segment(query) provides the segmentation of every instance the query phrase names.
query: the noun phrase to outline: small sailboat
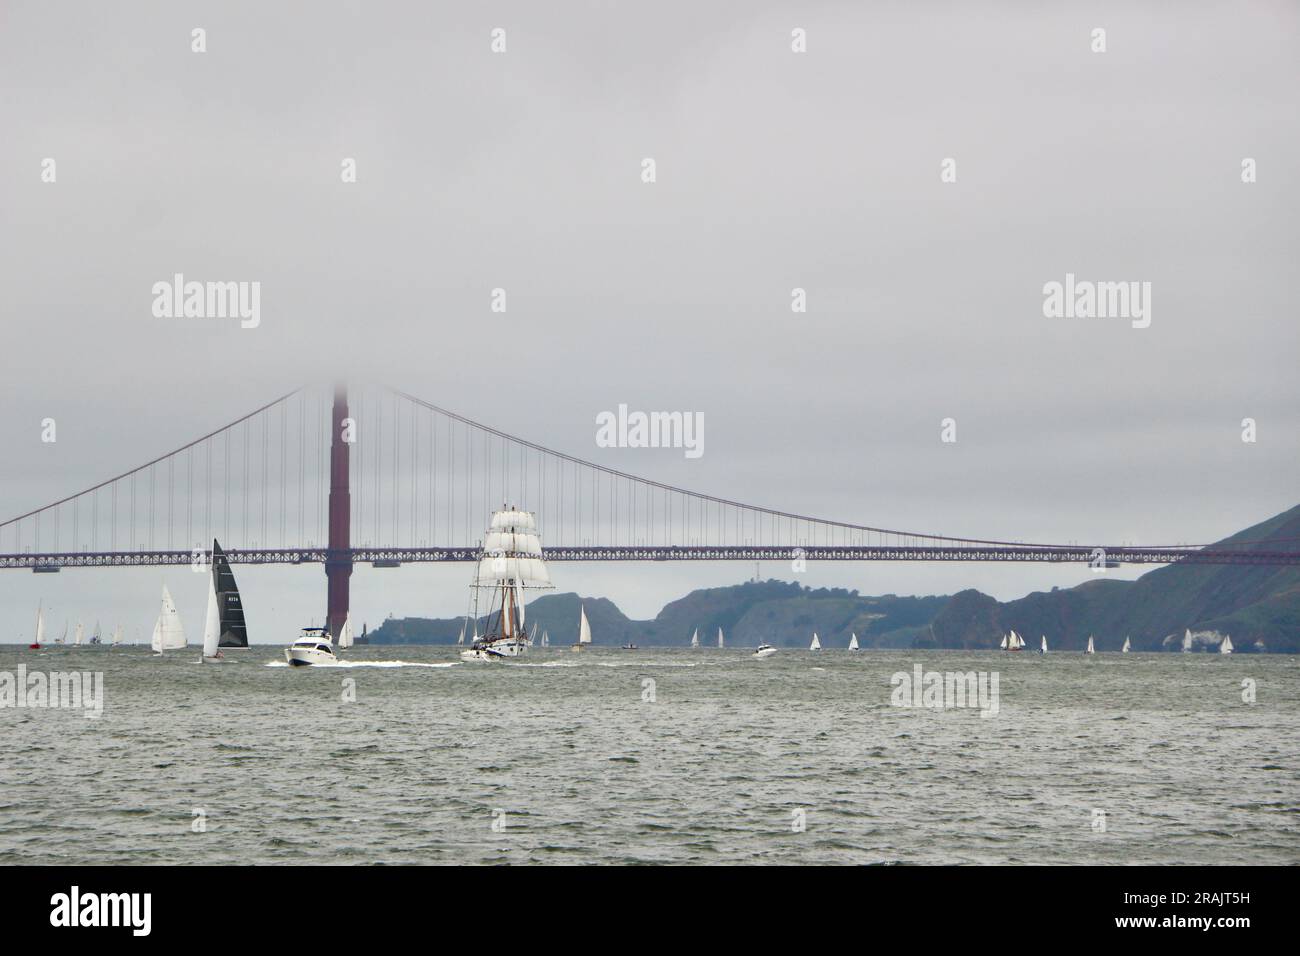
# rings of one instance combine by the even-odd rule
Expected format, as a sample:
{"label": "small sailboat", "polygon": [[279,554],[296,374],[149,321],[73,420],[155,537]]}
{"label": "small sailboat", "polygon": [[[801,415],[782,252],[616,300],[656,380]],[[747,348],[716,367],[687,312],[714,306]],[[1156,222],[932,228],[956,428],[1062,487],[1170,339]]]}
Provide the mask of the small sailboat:
{"label": "small sailboat", "polygon": [[585,614],[585,606],[580,606],[580,612],[579,633],[577,642],[570,648],[574,651],[581,651],[584,647],[592,643],[592,636],[590,626],[587,618]]}
{"label": "small sailboat", "polygon": [[698,632],[698,628],[696,628],[693,634],[689,645],[693,648],[699,648],[700,646],[699,636]]}
{"label": "small sailboat", "polygon": [[778,649],[770,644],[765,643],[761,643],[757,648],[752,656],[756,658],[764,658],[775,654]]}
{"label": "small sailboat", "polygon": [[1095,650],[1094,639],[1091,634],[1088,639],[1087,645],[1084,654],[1095,654]]}
{"label": "small sailboat", "polygon": [[852,633],[850,643],[849,641],[848,650],[853,651],[859,650],[859,642],[856,633]]}
{"label": "small sailboat", "polygon": [[122,644],[122,627],[119,622],[115,627],[110,644],[110,646],[118,646]]}
{"label": "small sailboat", "polygon": [[228,560],[218,542],[214,537],[212,552],[212,576],[219,622],[219,634],[218,647],[223,648],[245,648],[249,647],[244,611],[240,594]]}
{"label": "small sailboat", "polygon": [[1228,655],[1232,653],[1234,649],[1230,635],[1227,635],[1221,643],[1219,649],[1219,653],[1222,655]]}
{"label": "small sailboat", "polygon": [[155,623],[151,643],[152,649],[160,655],[167,650],[183,649],[187,644],[183,626],[175,604],[166,586],[163,586],[160,613]]}
{"label": "small sailboat", "polygon": [[549,635],[547,630],[543,629],[542,637],[540,646],[545,647],[549,647]]}
{"label": "small sailboat", "polygon": [[99,621],[96,621],[95,628],[89,641],[89,644],[94,645],[99,645],[102,643],[100,625]]}
{"label": "small sailboat", "polygon": [[45,627],[44,623],[43,606],[38,603],[38,614],[36,624],[35,637],[33,643],[28,647],[31,649],[40,649],[44,640],[44,633]]}
{"label": "small sailboat", "polygon": [[1124,643],[1121,649],[1121,653],[1129,653],[1131,650],[1131,641],[1129,636],[1126,636]]}
{"label": "small sailboat", "polygon": [[816,632],[814,632],[810,645],[809,650],[816,651],[821,649],[821,644],[818,636]]}
{"label": "small sailboat", "polygon": [[68,623],[65,619],[65,626],[62,633],[60,637],[55,640],[55,644],[64,644],[66,641],[68,629]]}
{"label": "small sailboat", "polygon": [[1001,649],[1008,651],[1021,651],[1025,646],[1025,641],[1012,629],[1009,635],[1004,636],[1000,645]]}
{"label": "small sailboat", "polygon": [[347,649],[352,647],[354,643],[354,635],[349,613],[345,618],[337,643],[338,649]]}
{"label": "small sailboat", "polygon": [[1192,651],[1193,647],[1193,638],[1190,629],[1186,629],[1182,645],[1182,652],[1187,653]]}
{"label": "small sailboat", "polygon": [[82,644],[82,640],[84,633],[84,627],[81,621],[78,621],[74,635],[73,646],[79,646]]}
{"label": "small sailboat", "polygon": [[1041,637],[1040,651],[1040,655],[1048,653],[1048,648],[1046,638],[1044,634]]}
{"label": "small sailboat", "polygon": [[286,660],[291,667],[297,667],[337,663],[337,659],[333,651],[330,635],[325,627],[307,627],[301,629],[300,635],[285,651]]}
{"label": "small sailboat", "polygon": [[717,647],[722,650],[725,646],[725,642],[722,628],[719,627],[717,635]]}
{"label": "small sailboat", "polygon": [[203,636],[202,651],[200,662],[220,662],[224,659],[219,648],[221,629],[215,580],[209,580],[208,598]]}

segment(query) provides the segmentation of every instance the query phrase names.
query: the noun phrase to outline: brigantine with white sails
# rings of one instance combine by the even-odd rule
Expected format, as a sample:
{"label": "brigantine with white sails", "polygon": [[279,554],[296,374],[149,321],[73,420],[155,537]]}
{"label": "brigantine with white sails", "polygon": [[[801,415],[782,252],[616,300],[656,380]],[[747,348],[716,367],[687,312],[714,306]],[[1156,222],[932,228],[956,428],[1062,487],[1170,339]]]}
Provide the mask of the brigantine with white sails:
{"label": "brigantine with white sails", "polygon": [[162,593],[160,613],[154,625],[151,644],[154,651],[161,654],[168,650],[182,649],[187,646],[183,625],[175,604],[165,584]]}
{"label": "brigantine with white sails", "polygon": [[[462,659],[488,661],[521,656],[530,643],[525,627],[525,591],[552,588],[534,514],[512,508],[494,512],[484,539],[473,584],[475,599],[475,637],[471,647],[461,652]],[[485,634],[478,636],[479,602],[486,597]]]}

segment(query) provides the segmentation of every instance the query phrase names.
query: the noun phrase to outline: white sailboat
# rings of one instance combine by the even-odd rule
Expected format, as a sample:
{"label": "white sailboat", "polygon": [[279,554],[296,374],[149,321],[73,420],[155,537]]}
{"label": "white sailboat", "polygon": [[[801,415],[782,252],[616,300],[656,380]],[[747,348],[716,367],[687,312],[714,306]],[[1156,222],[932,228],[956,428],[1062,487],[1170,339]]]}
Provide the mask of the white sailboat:
{"label": "white sailboat", "polygon": [[463,646],[465,641],[466,631],[466,624],[462,622],[462,627],[456,642],[456,646]]}
{"label": "white sailboat", "polygon": [[1126,636],[1125,641],[1121,649],[1121,653],[1129,653],[1131,650],[1131,641],[1129,637],[1130,636]]}
{"label": "white sailboat", "polygon": [[1221,643],[1219,649],[1219,653],[1222,655],[1227,655],[1232,653],[1234,648],[1229,634],[1227,635]]}
{"label": "white sailboat", "polygon": [[548,631],[544,629],[542,635],[540,646],[545,647],[549,647],[549,636]]}
{"label": "white sailboat", "polygon": [[120,623],[115,626],[110,646],[118,646],[122,644],[122,627]]}
{"label": "white sailboat", "polygon": [[859,650],[859,642],[856,633],[852,633],[848,648],[851,651],[855,651]]}
{"label": "white sailboat", "polygon": [[160,654],[166,651],[184,648],[187,644],[183,626],[174,602],[165,585],[162,593],[160,613],[155,623],[151,644],[154,651]]}
{"label": "white sailboat", "polygon": [[30,649],[40,649],[44,641],[45,628],[43,610],[43,605],[38,604],[38,614],[36,624],[35,638],[33,642],[30,646]]}
{"label": "white sailboat", "polygon": [[74,646],[79,646],[82,644],[82,640],[84,633],[84,627],[81,621],[78,621],[75,631],[73,642]]}
{"label": "white sailboat", "polygon": [[203,636],[201,662],[220,662],[224,659],[219,648],[221,630],[215,581],[210,579],[210,583]]}
{"label": "white sailboat", "polygon": [[337,640],[337,645],[339,649],[345,649],[350,648],[354,645],[355,638],[349,615],[345,616],[345,620]]}
{"label": "white sailboat", "polygon": [[720,650],[725,647],[725,642],[722,628],[719,626],[717,637],[717,646]]}
{"label": "white sailboat", "polygon": [[821,648],[821,644],[818,636],[816,632],[814,632],[809,649],[813,651],[820,650]]}
{"label": "white sailboat", "polygon": [[1087,645],[1084,654],[1094,654],[1095,650],[1094,639],[1091,634],[1088,639]]}
{"label": "white sailboat", "polygon": [[[525,590],[552,588],[534,514],[511,507],[494,512],[484,538],[473,583],[475,634],[473,644],[460,655],[463,660],[476,661],[502,660],[522,655],[527,650],[529,639],[526,628],[524,598]],[[486,592],[487,599],[486,634],[477,635],[478,600]]]}
{"label": "white sailboat", "polygon": [[1025,641],[1012,629],[1009,635],[1004,636],[1000,645],[1001,649],[1009,651],[1021,651],[1025,646]]}
{"label": "white sailboat", "polygon": [[1186,629],[1182,645],[1182,652],[1186,653],[1192,651],[1193,647],[1193,641],[1190,629]]}
{"label": "white sailboat", "polygon": [[1041,635],[1040,654],[1045,654],[1048,652],[1048,648],[1046,638],[1045,635]]}
{"label": "white sailboat", "polygon": [[590,626],[587,618],[585,614],[585,606],[580,606],[580,612],[579,633],[577,642],[572,646],[572,650],[577,651],[581,651],[584,646],[592,644],[592,636]]}
{"label": "white sailboat", "polygon": [[699,639],[698,628],[696,628],[692,636],[690,644],[691,648],[699,648],[700,644]]}

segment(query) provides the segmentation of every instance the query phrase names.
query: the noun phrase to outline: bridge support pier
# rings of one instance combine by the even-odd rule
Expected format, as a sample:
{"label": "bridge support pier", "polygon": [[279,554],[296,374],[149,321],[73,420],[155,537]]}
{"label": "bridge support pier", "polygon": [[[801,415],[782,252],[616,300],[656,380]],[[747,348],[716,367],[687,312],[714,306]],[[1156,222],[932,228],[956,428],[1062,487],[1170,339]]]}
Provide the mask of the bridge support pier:
{"label": "bridge support pier", "polygon": [[346,384],[336,386],[331,418],[332,436],[330,459],[330,487],[328,501],[329,528],[325,567],[327,579],[327,600],[326,627],[337,640],[348,615],[350,599],[350,577],[352,573],[350,538],[349,442],[352,429],[345,430],[345,421],[348,417],[348,396]]}

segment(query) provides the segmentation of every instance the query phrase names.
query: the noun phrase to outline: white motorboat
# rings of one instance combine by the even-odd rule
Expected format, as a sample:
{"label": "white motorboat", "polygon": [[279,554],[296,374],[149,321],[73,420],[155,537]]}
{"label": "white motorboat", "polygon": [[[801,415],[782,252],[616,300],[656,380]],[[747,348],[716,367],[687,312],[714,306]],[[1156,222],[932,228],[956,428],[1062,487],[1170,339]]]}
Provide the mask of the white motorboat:
{"label": "white motorboat", "polygon": [[286,661],[293,667],[333,664],[338,662],[333,650],[331,637],[325,627],[307,627],[302,629],[299,637],[285,651]]}
{"label": "white motorboat", "polygon": [[777,653],[777,647],[764,643],[759,645],[752,656],[758,658],[763,658],[771,656]]}

